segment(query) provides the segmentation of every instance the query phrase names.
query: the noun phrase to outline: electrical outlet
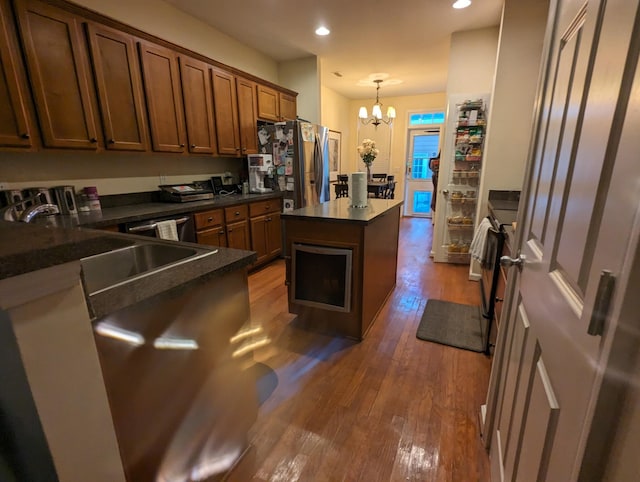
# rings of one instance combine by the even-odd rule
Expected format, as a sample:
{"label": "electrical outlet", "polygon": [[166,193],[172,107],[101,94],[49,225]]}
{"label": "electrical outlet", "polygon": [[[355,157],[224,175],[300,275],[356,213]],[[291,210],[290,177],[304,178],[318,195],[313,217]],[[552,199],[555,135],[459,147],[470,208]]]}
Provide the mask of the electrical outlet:
{"label": "electrical outlet", "polygon": [[167,179],[166,175],[160,175],[159,177],[159,181],[161,185],[163,185],[167,183]]}

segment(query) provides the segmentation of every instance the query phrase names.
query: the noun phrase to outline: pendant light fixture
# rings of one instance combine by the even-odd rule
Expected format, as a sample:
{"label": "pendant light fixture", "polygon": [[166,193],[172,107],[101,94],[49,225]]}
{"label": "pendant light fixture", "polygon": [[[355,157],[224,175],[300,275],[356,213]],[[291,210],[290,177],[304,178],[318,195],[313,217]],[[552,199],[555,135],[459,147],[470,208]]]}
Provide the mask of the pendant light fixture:
{"label": "pendant light fixture", "polygon": [[384,81],[381,79],[372,80],[377,84],[376,89],[376,101],[372,108],[371,116],[368,115],[367,108],[364,106],[360,107],[359,114],[359,119],[363,125],[372,124],[376,127],[382,123],[384,123],[391,126],[396,116],[396,112],[394,107],[390,106],[387,109],[386,115],[383,116],[382,111],[382,104],[379,100],[379,96],[380,84]]}

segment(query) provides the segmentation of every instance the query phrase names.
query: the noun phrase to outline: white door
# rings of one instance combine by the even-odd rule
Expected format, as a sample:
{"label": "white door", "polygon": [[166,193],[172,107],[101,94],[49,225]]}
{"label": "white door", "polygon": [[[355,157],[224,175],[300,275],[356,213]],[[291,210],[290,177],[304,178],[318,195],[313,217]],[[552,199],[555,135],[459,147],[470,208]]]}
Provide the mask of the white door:
{"label": "white door", "polygon": [[[597,453],[592,449],[607,438],[591,424],[603,395],[599,391],[616,323],[609,316],[602,337],[587,334],[603,269],[610,270],[617,279],[613,306],[626,291],[629,261],[635,254],[638,227],[633,227],[638,208],[637,134],[640,130],[640,74],[633,74],[637,64],[639,30],[635,23],[638,0],[612,0],[606,1],[558,0],[556,20],[548,28],[549,61],[540,100],[541,104],[531,169],[525,189],[524,213],[518,226],[519,250],[525,259],[496,350],[496,360],[501,358],[500,385],[491,448],[492,480],[519,481],[550,481],[599,480],[596,474],[583,469]],[[511,276],[517,275],[517,268],[511,268]]]}
{"label": "white door", "polygon": [[404,215],[409,216],[432,217],[431,203],[434,195],[433,174],[429,166],[429,159],[437,156],[440,147],[440,129],[436,128],[429,129],[409,130],[409,156],[406,169],[405,192],[405,210]]}

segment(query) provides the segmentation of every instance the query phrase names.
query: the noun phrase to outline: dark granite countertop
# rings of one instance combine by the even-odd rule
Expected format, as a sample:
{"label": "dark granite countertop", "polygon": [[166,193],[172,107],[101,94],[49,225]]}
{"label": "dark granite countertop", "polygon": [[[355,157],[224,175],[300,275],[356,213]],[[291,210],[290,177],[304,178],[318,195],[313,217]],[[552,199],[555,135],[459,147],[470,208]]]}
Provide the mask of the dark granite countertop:
{"label": "dark granite countertop", "polygon": [[[104,208],[100,211],[81,212],[76,215],[56,215],[47,219],[46,223],[64,227],[73,227],[78,226],[99,228],[123,223],[147,220],[156,217],[161,217],[224,207],[237,204],[282,197],[282,192],[273,192],[273,193],[240,195],[216,196],[214,199],[181,203],[161,202],[151,202]],[[44,218],[36,218],[37,223],[45,223]]]}
{"label": "dark granite countertop", "polygon": [[290,218],[295,219],[304,219],[313,218],[317,220],[333,222],[344,222],[368,224],[377,217],[383,214],[393,208],[403,204],[403,200],[399,199],[385,199],[369,198],[367,208],[357,208],[351,207],[349,198],[341,198],[316,205],[298,209],[290,212],[283,213],[282,217],[285,221]]}
{"label": "dark granite countertop", "polygon": [[[83,258],[132,245],[145,239],[139,236],[81,228],[66,228],[17,222],[0,221],[0,279],[7,279],[19,275],[79,260]],[[189,262],[167,266],[98,293],[87,296],[88,307],[94,317],[100,317],[124,307],[176,287],[202,281],[227,272],[243,268],[255,261],[257,255],[253,252],[155,239],[151,242],[187,245],[191,245],[205,254]]]}

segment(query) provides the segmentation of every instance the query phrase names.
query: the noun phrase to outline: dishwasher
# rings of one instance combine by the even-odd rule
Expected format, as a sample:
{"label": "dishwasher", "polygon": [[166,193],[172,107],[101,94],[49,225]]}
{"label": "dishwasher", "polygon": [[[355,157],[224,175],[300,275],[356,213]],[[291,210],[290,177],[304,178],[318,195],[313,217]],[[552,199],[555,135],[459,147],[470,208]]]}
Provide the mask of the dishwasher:
{"label": "dishwasher", "polygon": [[124,228],[126,233],[135,234],[152,237],[158,237],[156,229],[157,223],[161,221],[171,220],[175,220],[179,241],[196,243],[195,226],[193,216],[190,214],[182,214],[174,216],[157,218],[136,222],[125,223]]}

